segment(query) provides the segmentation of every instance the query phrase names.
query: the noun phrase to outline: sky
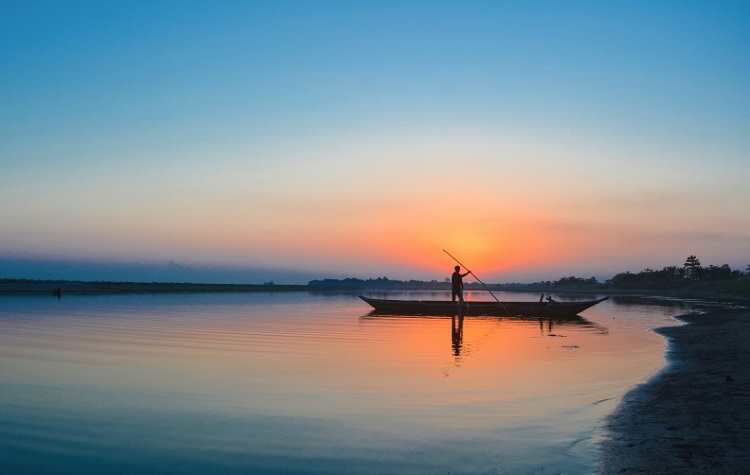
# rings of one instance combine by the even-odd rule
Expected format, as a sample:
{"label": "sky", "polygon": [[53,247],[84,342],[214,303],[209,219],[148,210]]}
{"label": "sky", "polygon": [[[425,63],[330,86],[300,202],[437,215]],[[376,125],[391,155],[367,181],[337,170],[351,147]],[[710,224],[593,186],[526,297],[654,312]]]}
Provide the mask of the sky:
{"label": "sky", "polygon": [[137,281],[137,270],[165,268],[226,269],[233,280],[266,280],[269,275],[288,283],[328,277],[445,279],[456,263],[442,250],[448,250],[485,282],[527,282],[573,276],[608,278],[619,272],[683,264],[687,255],[697,255],[703,263],[745,269],[750,262],[750,28],[750,3],[727,1],[592,2],[526,1],[63,1],[0,1],[0,277],[93,278],[78,263],[118,281],[118,268]]}

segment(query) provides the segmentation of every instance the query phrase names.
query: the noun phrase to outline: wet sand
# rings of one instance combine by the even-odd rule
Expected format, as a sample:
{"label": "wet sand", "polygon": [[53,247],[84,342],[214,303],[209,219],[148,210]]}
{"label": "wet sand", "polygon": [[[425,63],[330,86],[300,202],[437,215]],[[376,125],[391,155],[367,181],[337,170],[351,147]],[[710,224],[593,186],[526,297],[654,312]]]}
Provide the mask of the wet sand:
{"label": "wet sand", "polygon": [[602,444],[603,454],[600,474],[713,474],[750,473],[750,311],[746,310],[718,310],[709,314],[681,317],[688,324],[656,330],[668,339],[668,365],[663,371],[642,385],[636,387],[625,396],[615,413],[606,422],[607,436]]}

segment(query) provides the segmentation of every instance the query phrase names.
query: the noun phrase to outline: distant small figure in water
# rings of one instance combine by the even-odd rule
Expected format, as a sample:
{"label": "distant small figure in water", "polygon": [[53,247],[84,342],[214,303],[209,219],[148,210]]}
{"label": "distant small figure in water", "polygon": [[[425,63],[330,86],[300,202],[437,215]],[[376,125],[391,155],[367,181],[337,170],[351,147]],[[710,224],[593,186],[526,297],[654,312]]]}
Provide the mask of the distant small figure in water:
{"label": "distant small figure in water", "polygon": [[547,297],[547,301],[550,303],[554,303],[557,301],[555,300],[551,297],[551,295]]}
{"label": "distant small figure in water", "polygon": [[468,271],[462,274],[460,272],[460,266],[457,265],[451,279],[452,287],[451,296],[452,294],[452,302],[456,302],[456,298],[458,296],[459,302],[463,302],[463,282],[462,278],[472,272]]}
{"label": "distant small figure in water", "polygon": [[59,299],[61,298],[62,294],[62,288],[60,287],[56,287],[52,292],[53,296],[58,298]]}

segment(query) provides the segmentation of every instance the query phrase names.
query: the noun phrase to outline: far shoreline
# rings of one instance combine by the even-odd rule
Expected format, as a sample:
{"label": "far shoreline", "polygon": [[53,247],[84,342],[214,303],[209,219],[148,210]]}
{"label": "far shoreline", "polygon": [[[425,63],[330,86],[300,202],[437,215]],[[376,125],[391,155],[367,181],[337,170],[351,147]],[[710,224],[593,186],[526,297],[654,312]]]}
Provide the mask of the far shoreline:
{"label": "far shoreline", "polygon": [[139,282],[93,282],[71,281],[16,281],[14,282],[0,282],[0,296],[54,296],[59,297],[67,295],[96,295],[119,294],[163,294],[176,293],[180,294],[193,293],[238,293],[261,292],[287,292],[321,290],[320,288],[303,285],[247,284],[215,284],[155,282],[151,283]]}
{"label": "far shoreline", "polygon": [[[386,287],[364,286],[292,284],[223,284],[172,282],[135,282],[43,280],[13,279],[0,279],[0,296],[47,296],[62,297],[66,295],[158,294],[222,293],[297,292],[353,292],[416,291],[450,291],[449,285],[441,286],[429,285],[421,286],[390,286]],[[695,299],[707,299],[744,304],[750,303],[750,297],[711,290],[681,289],[623,289],[579,288],[540,289],[533,286],[525,288],[516,284],[509,286],[505,284],[487,284],[490,290],[501,292],[526,293],[533,293],[549,295],[604,295],[616,297]],[[478,292],[486,292],[485,288],[470,284],[465,291]]]}

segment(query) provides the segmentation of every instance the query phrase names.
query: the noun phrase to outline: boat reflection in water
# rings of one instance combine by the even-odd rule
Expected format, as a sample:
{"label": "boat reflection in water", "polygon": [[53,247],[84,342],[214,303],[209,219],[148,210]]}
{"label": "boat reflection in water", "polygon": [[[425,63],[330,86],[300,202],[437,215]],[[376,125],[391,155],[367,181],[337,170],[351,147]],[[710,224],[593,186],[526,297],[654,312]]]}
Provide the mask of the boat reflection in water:
{"label": "boat reflection in water", "polygon": [[[594,329],[600,334],[608,334],[607,329],[590,321],[578,314],[571,314],[565,311],[555,312],[541,312],[549,315],[534,316],[532,312],[516,315],[503,314],[501,310],[493,310],[498,315],[478,313],[478,306],[474,305],[474,313],[463,311],[473,307],[450,302],[440,302],[449,304],[453,312],[444,311],[432,314],[425,308],[413,305],[403,306],[403,311],[383,310],[382,302],[420,302],[438,302],[436,301],[412,301],[378,300],[360,296],[364,300],[374,306],[379,305],[380,310],[376,308],[360,318],[364,320],[399,319],[426,319],[430,320],[451,319],[451,340],[452,356],[460,358],[463,347],[464,324],[466,317],[475,321],[479,320],[500,322],[505,321],[528,322],[538,322],[540,333],[545,336],[557,336],[552,332],[555,327],[575,326],[581,328],[589,328]],[[607,297],[593,301],[576,302],[578,308],[587,308],[607,299]],[[446,310],[447,306],[433,306],[437,310]],[[396,309],[398,307],[386,305],[386,308]],[[492,302],[496,307],[499,302]],[[569,304],[564,302],[563,306]],[[484,304],[490,302],[480,302]],[[564,307],[569,309],[574,307]]]}

